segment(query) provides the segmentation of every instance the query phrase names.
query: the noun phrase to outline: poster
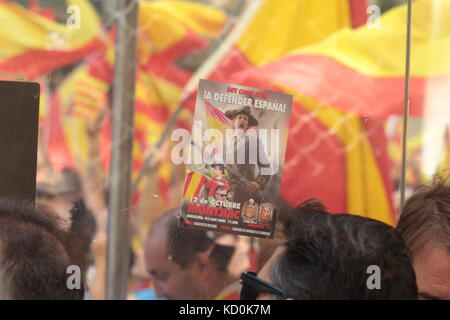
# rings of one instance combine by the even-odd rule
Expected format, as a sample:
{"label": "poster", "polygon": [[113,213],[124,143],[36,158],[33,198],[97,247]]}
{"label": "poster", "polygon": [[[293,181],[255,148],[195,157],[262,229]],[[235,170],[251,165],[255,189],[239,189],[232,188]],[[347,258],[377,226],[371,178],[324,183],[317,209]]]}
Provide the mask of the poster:
{"label": "poster", "polygon": [[[174,150],[175,156],[183,153],[183,160],[187,165],[187,170],[182,199],[180,222],[184,227],[195,227],[211,231],[231,233],[255,237],[273,238],[278,209],[279,193],[287,139],[292,101],[292,95],[206,80],[200,80],[196,101],[193,127],[190,136],[189,142],[179,142],[178,149]],[[180,137],[172,137],[175,141],[181,141]]]}

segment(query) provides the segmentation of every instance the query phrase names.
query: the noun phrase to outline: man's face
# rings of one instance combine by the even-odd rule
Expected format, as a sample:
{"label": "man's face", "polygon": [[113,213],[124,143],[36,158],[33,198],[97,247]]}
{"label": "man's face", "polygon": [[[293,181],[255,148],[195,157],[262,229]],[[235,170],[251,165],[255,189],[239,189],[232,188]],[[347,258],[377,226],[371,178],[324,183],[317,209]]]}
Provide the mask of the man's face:
{"label": "man's face", "polygon": [[450,299],[450,252],[444,245],[435,242],[429,241],[425,246],[416,253],[413,258],[413,266],[415,271],[419,294],[419,299]]}
{"label": "man's face", "polygon": [[[270,258],[257,274],[258,278],[265,281],[272,284],[272,280],[270,276],[270,270],[274,262],[281,256],[285,249],[281,246],[279,246],[274,252]],[[258,300],[269,300],[273,299],[273,295],[269,293],[262,293],[258,296]]]}
{"label": "man's face", "polygon": [[195,263],[186,269],[182,269],[178,264],[168,258],[167,247],[167,233],[158,230],[153,232],[147,242],[145,253],[146,266],[153,282],[155,292],[158,297],[174,300],[189,299],[200,299],[202,295],[203,289],[202,284],[206,281],[199,281],[195,275]]}
{"label": "man's face", "polygon": [[227,199],[227,195],[228,191],[224,188],[220,188],[220,187],[216,189],[215,195],[215,199],[217,200],[221,200],[223,201]]}
{"label": "man's face", "polygon": [[238,114],[234,120],[234,128],[237,129],[241,129],[245,131],[248,129],[248,118],[246,115],[242,114]]}

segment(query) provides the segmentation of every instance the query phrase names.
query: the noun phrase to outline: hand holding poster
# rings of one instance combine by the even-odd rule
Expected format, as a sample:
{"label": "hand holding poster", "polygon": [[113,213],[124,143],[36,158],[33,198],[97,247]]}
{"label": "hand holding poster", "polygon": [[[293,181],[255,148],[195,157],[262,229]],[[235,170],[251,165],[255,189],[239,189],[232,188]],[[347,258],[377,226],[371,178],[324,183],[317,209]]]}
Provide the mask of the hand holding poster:
{"label": "hand holding poster", "polygon": [[292,100],[292,96],[280,93],[200,79],[197,95],[193,129],[189,143],[181,141],[176,151],[183,150],[183,159],[189,168],[185,182],[181,214],[181,221],[184,226],[192,226],[207,230],[232,233],[256,237],[273,238],[273,232],[277,214],[277,207],[282,170],[284,159]]}

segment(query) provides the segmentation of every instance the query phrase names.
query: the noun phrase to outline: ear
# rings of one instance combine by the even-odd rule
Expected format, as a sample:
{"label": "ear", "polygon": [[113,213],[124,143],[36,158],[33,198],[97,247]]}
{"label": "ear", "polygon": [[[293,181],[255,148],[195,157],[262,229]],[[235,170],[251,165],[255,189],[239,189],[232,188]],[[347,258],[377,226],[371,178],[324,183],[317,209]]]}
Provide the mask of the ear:
{"label": "ear", "polygon": [[208,249],[203,252],[200,252],[196,253],[196,257],[195,266],[197,268],[198,272],[204,272],[209,270],[214,269],[212,261],[210,259],[211,252],[214,246],[215,245],[211,245]]}

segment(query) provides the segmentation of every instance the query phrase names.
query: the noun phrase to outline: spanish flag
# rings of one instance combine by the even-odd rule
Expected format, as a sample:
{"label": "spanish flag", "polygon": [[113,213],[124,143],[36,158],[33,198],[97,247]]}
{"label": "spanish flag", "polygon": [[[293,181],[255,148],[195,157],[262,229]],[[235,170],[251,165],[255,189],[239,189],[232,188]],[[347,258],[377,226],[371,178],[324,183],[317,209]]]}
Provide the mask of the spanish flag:
{"label": "spanish flag", "polygon": [[64,24],[55,22],[12,2],[0,1],[0,72],[25,75],[29,78],[35,78],[56,68],[79,60],[103,46],[99,17],[88,0],[67,0],[67,4],[75,9],[72,16],[68,16],[68,21]]}
{"label": "spanish flag", "polygon": [[[379,29],[366,26],[353,30],[346,28],[341,30],[322,42],[294,50],[281,59],[259,71],[266,76],[270,76],[273,84],[290,88],[296,92],[309,96],[345,111],[368,117],[386,117],[393,114],[402,115],[405,63],[407,7],[403,5],[392,9],[381,16]],[[411,116],[423,116],[424,104],[429,103],[425,96],[435,88],[444,85],[450,80],[450,59],[447,54],[450,49],[450,21],[448,17],[450,0],[417,0],[413,2],[412,17],[411,102]]]}
{"label": "spanish flag", "polygon": [[[284,57],[268,65],[236,75],[235,81],[260,83],[267,82],[272,86],[294,95],[297,106],[293,114],[291,134],[286,155],[286,169],[283,184],[292,185],[295,179],[289,174],[291,166],[294,173],[309,167],[315,174],[302,183],[321,193],[321,186],[320,172],[329,172],[327,179],[332,181],[333,189],[323,188],[331,196],[323,196],[334,201],[328,203],[342,204],[337,209],[357,213],[393,224],[392,179],[389,175],[392,165],[387,154],[387,141],[382,129],[384,120],[390,115],[401,115],[403,103],[407,9],[405,5],[390,10],[381,17],[381,28],[375,29],[364,26],[354,30],[344,28],[321,42],[291,51]],[[412,116],[423,116],[425,108],[435,106],[436,101],[429,99],[430,94],[449,83],[450,75],[450,60],[445,53],[450,45],[450,23],[446,16],[450,9],[450,0],[416,0],[413,5],[413,11],[410,112]],[[283,188],[285,196],[297,202],[313,194],[299,184],[298,192],[288,188]],[[306,114],[314,115],[305,123]],[[303,150],[309,150],[307,157]],[[347,199],[344,203],[338,199]]]}
{"label": "spanish flag", "polygon": [[[320,198],[332,212],[348,212],[374,218],[392,224],[393,220],[393,204],[391,198],[392,185],[390,175],[391,163],[387,155],[383,120],[363,118],[348,112],[348,109],[339,109],[319,97],[299,90],[298,86],[315,86],[324,90],[337,83],[330,84],[317,72],[313,78],[309,76],[311,66],[306,63],[303,69],[295,69],[295,65],[285,62],[294,52],[328,43],[336,34],[359,32],[352,29],[361,26],[367,19],[365,1],[316,1],[276,1],[266,0],[251,20],[243,33],[214,70],[209,74],[210,79],[275,91],[279,91],[295,95],[281,188],[281,195],[294,206],[311,197]],[[188,109],[193,107],[192,96],[185,102]],[[290,75],[289,82],[274,81],[276,79],[285,79],[286,72]],[[328,71],[328,65],[318,63],[321,67],[321,71]],[[354,92],[347,92],[347,98],[351,98]],[[341,82],[352,80],[342,77]]]}
{"label": "spanish flag", "polygon": [[206,178],[201,174],[192,170],[190,170],[187,175],[184,186],[183,197],[186,201],[187,200],[191,201],[193,198],[198,197],[203,187],[206,180]]}
{"label": "spanish flag", "polygon": [[212,128],[217,129],[223,132],[224,131],[228,128],[231,128],[231,120],[227,118],[223,112],[219,109],[212,105],[212,104],[205,100],[206,117],[208,125],[208,128]]}

